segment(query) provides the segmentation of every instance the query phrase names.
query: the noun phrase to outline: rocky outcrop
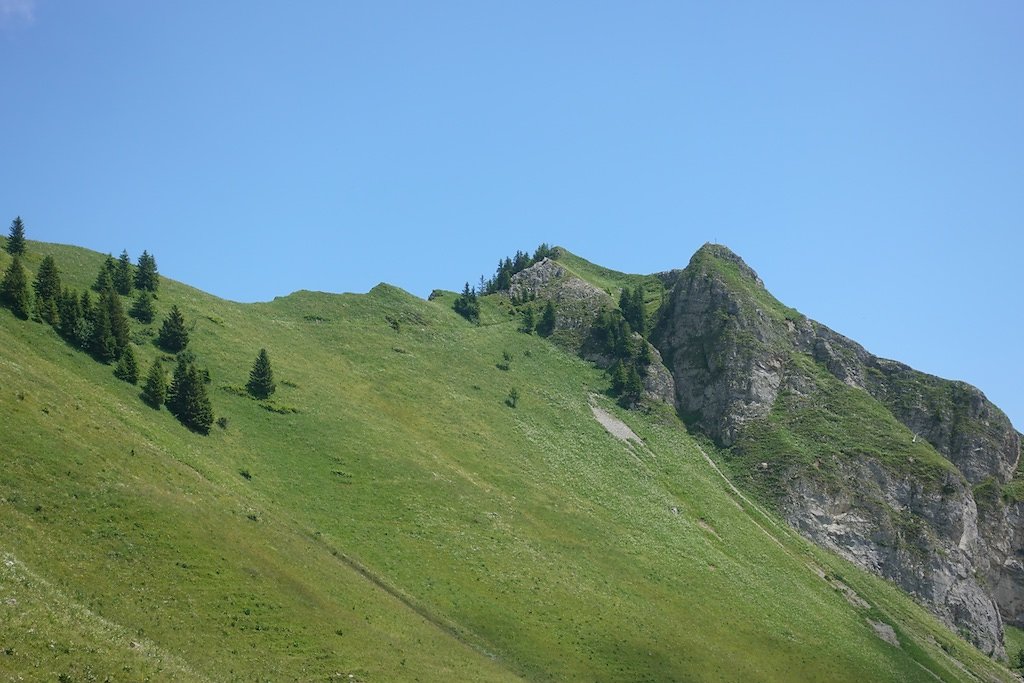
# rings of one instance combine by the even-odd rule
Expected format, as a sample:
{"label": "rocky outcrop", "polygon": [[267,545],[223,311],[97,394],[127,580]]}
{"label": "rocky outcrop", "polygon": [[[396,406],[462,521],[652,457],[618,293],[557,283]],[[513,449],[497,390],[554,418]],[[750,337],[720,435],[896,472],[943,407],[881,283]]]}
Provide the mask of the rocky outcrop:
{"label": "rocky outcrop", "polygon": [[[588,343],[591,329],[597,317],[603,309],[615,308],[615,303],[609,294],[582,279],[571,274],[554,260],[546,258],[512,276],[508,295],[513,299],[521,301],[538,300],[549,300],[555,303],[556,311],[554,339],[604,369],[610,368],[614,360],[595,351]],[[642,378],[647,397],[672,404],[675,396],[673,376],[664,365],[660,354],[656,348],[636,335],[636,342],[646,344],[651,358]]]}
{"label": "rocky outcrop", "polygon": [[[660,275],[670,291],[651,338],[673,375],[676,407],[688,424],[712,437],[720,446],[743,450],[747,433],[767,434],[778,427],[768,416],[777,414],[782,396],[806,396],[813,405],[821,386],[798,359],[808,359],[847,386],[866,393],[896,418],[893,429],[906,429],[897,440],[926,442],[953,465],[942,481],[923,481],[915,476],[912,456],[905,467],[873,447],[828,456],[828,477],[803,460],[788,459],[785,472],[772,471],[771,463],[760,463],[773,478],[780,511],[802,534],[906,589],[956,630],[966,633],[986,653],[1003,656],[1000,611],[1012,624],[1024,621],[1024,509],[1020,503],[1006,504],[997,489],[1015,477],[1020,453],[1020,437],[1003,414],[972,386],[927,375],[897,362],[877,358],[855,342],[785,307],[767,292],[755,272],[727,248],[707,244],[694,255],[686,269]],[[984,507],[976,503],[973,489],[987,481],[998,491]],[[823,430],[844,416],[824,414]]]}

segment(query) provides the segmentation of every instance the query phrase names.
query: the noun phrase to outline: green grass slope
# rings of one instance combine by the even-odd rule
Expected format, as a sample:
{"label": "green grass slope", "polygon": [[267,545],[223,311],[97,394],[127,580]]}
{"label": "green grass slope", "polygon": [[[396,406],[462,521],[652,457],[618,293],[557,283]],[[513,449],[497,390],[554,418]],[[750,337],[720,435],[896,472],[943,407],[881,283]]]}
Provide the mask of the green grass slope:
{"label": "green grass slope", "polygon": [[[483,326],[471,326],[451,311],[444,297],[429,303],[383,284],[364,296],[301,292],[267,303],[238,305],[164,279],[154,326],[132,325],[141,368],[160,353],[150,342],[164,312],[177,303],[192,326],[190,348],[210,374],[214,412],[229,423],[201,437],[139,401],[138,391],[37,323],[21,321],[0,309],[0,426],[0,679],[143,680],[630,680],[1010,680],[1010,673],[959,639],[892,587],[815,548],[731,488],[669,410],[624,414],[604,397],[604,374],[537,337],[521,334],[497,297],[484,298]],[[31,243],[30,269],[51,252],[67,280],[84,289],[93,279],[103,257],[77,248]],[[279,390],[268,404],[238,394],[261,346],[270,352]],[[592,401],[629,423],[644,444],[624,445],[593,418]],[[877,638],[871,622],[891,624],[900,646]],[[521,397],[515,410],[504,402],[513,387]]]}

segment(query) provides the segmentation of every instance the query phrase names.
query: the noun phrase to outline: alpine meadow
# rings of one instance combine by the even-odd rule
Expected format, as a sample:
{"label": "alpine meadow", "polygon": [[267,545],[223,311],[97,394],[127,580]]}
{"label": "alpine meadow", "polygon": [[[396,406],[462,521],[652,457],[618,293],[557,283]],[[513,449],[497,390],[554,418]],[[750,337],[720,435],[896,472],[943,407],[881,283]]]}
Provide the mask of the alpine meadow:
{"label": "alpine meadow", "polygon": [[620,273],[548,244],[501,260],[494,278],[422,299],[384,283],[361,295],[299,291],[266,303],[240,304],[204,293],[157,270],[159,253],[116,258],[77,247],[33,241],[19,219],[0,253],[4,282],[0,329],[0,675],[3,680],[118,681],[1015,681],[1024,646],[1021,562],[1024,487],[1017,473],[1021,436],[979,390],[882,359],[773,298],[749,265],[722,245],[706,244],[675,271],[644,276]]}

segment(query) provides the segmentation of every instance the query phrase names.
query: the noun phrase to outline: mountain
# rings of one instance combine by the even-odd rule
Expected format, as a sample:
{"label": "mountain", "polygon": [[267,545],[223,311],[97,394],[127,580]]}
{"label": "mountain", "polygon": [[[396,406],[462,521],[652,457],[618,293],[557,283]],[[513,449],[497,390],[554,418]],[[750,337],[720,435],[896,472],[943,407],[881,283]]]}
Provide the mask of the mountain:
{"label": "mountain", "polygon": [[[152,344],[164,316],[176,305],[188,323],[189,351],[211,381],[206,385],[218,423],[205,437],[139,400],[140,388],[113,377],[113,369],[64,342],[50,326],[0,311],[0,623],[4,623],[0,670],[5,679],[118,680],[852,680],[1014,680],[1014,674],[963,639],[890,583],[804,538],[787,523],[792,508],[783,468],[803,465],[758,451],[758,433],[805,436],[773,412],[736,412],[728,394],[739,380],[725,378],[722,399],[676,410],[688,393],[687,337],[673,321],[687,280],[699,281],[693,264],[680,273],[636,277],[605,271],[560,249],[556,257],[515,274],[516,302],[506,292],[480,297],[480,325],[471,324],[451,310],[456,293],[440,292],[427,302],[384,284],[361,296],[300,292],[258,305],[224,301],[164,277],[150,325],[131,321],[130,343],[141,369],[162,358],[169,373],[175,359]],[[593,337],[594,323],[623,287],[640,287],[653,331],[627,345],[648,359],[642,381],[649,397],[629,411],[610,398],[608,342]],[[46,254],[54,257],[65,285],[84,291],[95,279],[105,257],[76,247],[29,242],[26,263],[32,277]],[[823,361],[801,355],[791,362],[818,383],[802,395],[866,395],[896,434],[903,428],[891,410],[858,386],[833,387]],[[944,471],[961,503],[980,492],[960,486],[953,463],[907,428],[915,463],[906,473]],[[250,398],[243,387],[260,348],[270,357],[278,390],[268,401]],[[520,332],[522,311],[556,300],[556,327],[550,339]],[[1015,478],[985,485],[1001,511]],[[748,339],[738,310],[720,340]],[[772,404],[791,399],[789,369]],[[725,346],[723,360],[747,353]]]}

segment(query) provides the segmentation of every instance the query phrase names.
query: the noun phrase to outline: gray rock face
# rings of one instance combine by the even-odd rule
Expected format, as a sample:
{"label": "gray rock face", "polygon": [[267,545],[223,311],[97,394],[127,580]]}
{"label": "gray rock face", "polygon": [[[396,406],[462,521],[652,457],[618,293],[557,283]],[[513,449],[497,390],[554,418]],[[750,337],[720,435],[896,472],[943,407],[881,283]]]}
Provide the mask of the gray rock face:
{"label": "gray rock face", "polygon": [[798,472],[779,478],[785,490],[779,507],[789,522],[807,537],[899,585],[929,607],[950,626],[966,631],[983,652],[1003,656],[1001,614],[1012,623],[1024,623],[1024,502],[1007,506],[997,494],[980,517],[970,484],[1010,482],[1017,470],[1021,438],[1003,414],[975,387],[930,376],[898,363],[875,357],[857,343],[782,306],[765,291],[759,278],[741,259],[723,247],[707,245],[695,254],[687,268],[660,276],[671,290],[651,339],[673,374],[677,409],[686,420],[726,448],[735,444],[747,425],[768,415],[783,390],[806,396],[815,390],[813,380],[789,368],[792,354],[806,354],[841,382],[867,392],[913,433],[954,464],[964,478],[951,476],[940,489],[925,487],[906,476],[896,476],[869,455],[842,462],[838,469],[845,481],[837,487]]}
{"label": "gray rock face", "polygon": [[979,548],[977,512],[968,486],[958,477],[948,477],[941,491],[931,490],[910,478],[894,479],[890,473],[871,460],[847,462],[842,470],[846,485],[829,493],[809,480],[797,478],[789,488],[784,508],[787,521],[805,536],[866,569],[884,577],[929,606],[953,630],[963,629],[983,652],[1000,658],[1004,656],[1002,622],[996,601],[976,580],[973,559]]}

